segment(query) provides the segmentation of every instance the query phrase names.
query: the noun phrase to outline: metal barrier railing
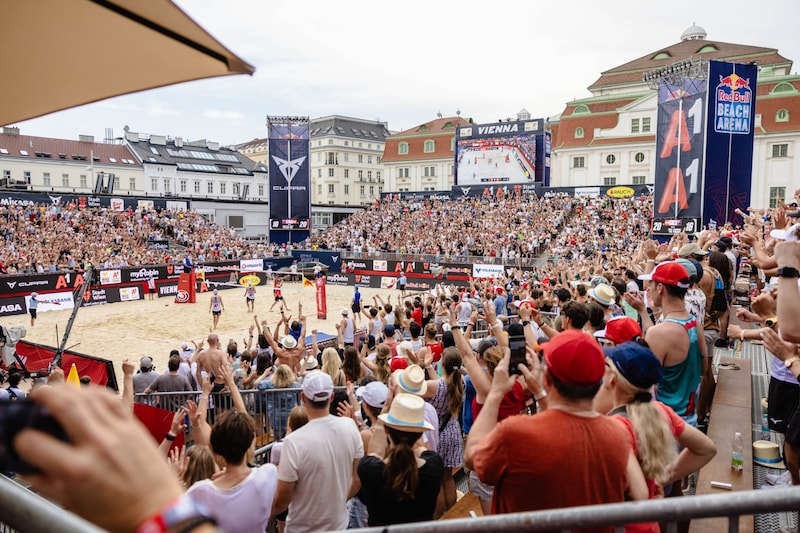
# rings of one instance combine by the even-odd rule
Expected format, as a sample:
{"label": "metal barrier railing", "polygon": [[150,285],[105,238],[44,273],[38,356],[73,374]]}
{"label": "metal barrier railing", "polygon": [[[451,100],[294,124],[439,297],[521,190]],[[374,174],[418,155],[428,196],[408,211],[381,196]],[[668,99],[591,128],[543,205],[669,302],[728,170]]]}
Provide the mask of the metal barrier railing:
{"label": "metal barrier railing", "polygon": [[567,532],[575,528],[614,527],[617,533],[623,533],[627,524],[646,522],[669,522],[667,532],[677,531],[676,522],[704,518],[725,517],[729,519],[727,531],[734,533],[739,532],[739,517],[772,512],[795,511],[800,507],[800,486],[763,491],[751,491],[620,503],[488,516],[475,519],[469,518],[432,521],[359,529],[351,531],[380,533],[387,532],[409,533],[426,532],[452,532],[495,533],[499,531],[521,531],[532,532],[561,530]]}
{"label": "metal barrier railing", "polygon": [[101,533],[105,531],[43,498],[4,476],[0,476],[0,531],[4,533],[34,531],[39,532],[58,531],[64,533]]}
{"label": "metal barrier railing", "polygon": [[540,263],[544,248],[542,248],[537,256],[512,259],[499,257],[467,255],[445,255],[383,252],[355,252],[344,250],[338,250],[343,253],[342,264],[346,264],[350,259],[371,259],[405,261],[416,261],[436,263],[465,264],[503,264],[510,267],[533,267]]}

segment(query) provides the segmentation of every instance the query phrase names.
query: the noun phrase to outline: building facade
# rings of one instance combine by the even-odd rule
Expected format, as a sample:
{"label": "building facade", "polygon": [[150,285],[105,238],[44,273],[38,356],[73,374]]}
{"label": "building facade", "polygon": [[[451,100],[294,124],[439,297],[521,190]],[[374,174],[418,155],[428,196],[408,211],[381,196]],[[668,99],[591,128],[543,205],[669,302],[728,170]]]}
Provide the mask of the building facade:
{"label": "building facade", "polygon": [[439,191],[450,190],[454,184],[455,156],[455,136],[457,127],[471,123],[457,115],[456,117],[442,117],[390,136],[387,140],[382,159],[385,168],[387,192],[430,191]]}
{"label": "building facade", "polygon": [[565,186],[652,184],[654,180],[657,107],[657,93],[642,79],[645,73],[685,60],[709,59],[743,63],[757,62],[760,68],[757,89],[751,205],[760,208],[772,206],[791,197],[795,188],[800,188],[800,158],[796,157],[800,135],[800,76],[791,74],[792,61],[781,56],[776,49],[734,44],[708,40],[706,31],[694,25],[683,33],[679,42],[606,71],[588,88],[593,96],[569,102],[563,112],[550,122],[553,133],[552,185]]}

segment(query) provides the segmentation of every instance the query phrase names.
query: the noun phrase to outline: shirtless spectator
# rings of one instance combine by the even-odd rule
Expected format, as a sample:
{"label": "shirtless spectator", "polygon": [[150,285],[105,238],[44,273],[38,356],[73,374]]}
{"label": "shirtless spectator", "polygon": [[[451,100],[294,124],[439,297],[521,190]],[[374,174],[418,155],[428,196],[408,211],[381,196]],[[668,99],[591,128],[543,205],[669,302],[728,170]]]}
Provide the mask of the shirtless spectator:
{"label": "shirtless spectator", "polygon": [[225,386],[223,378],[220,371],[220,368],[228,364],[228,355],[221,347],[220,341],[218,335],[214,333],[210,333],[207,338],[208,348],[203,349],[202,343],[196,352],[192,361],[197,363],[196,368],[196,383],[203,383],[202,372],[206,371],[212,378],[213,387],[212,392],[220,392]]}

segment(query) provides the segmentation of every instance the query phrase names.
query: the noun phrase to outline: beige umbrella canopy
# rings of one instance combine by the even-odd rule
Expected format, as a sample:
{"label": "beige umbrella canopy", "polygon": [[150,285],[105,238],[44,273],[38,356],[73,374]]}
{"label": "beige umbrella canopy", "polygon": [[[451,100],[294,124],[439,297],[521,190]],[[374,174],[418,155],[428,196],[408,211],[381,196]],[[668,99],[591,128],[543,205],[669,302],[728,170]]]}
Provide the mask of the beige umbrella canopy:
{"label": "beige umbrella canopy", "polygon": [[0,0],[0,76],[4,82],[0,100],[0,125],[6,125],[76,106],[120,95],[197,79],[237,74],[253,74],[254,68],[236,56],[206,32],[169,0]]}

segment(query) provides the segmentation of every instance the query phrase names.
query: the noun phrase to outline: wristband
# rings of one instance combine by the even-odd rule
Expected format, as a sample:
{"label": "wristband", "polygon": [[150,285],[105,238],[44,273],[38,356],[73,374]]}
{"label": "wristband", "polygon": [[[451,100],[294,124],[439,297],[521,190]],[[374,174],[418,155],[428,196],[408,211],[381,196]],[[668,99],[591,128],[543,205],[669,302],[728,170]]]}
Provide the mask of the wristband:
{"label": "wristband", "polygon": [[547,392],[546,390],[542,390],[540,393],[536,394],[534,394],[534,398],[536,401],[540,401],[541,400],[547,396]]}
{"label": "wristband", "polygon": [[211,516],[207,509],[201,504],[195,501],[190,497],[185,494],[180,497],[169,504],[156,515],[149,518],[144,521],[136,528],[135,533],[163,533],[177,526],[181,526],[179,531],[188,531],[192,528],[203,523],[211,523],[216,525],[216,521]]}
{"label": "wristband", "polygon": [[522,322],[522,326],[525,327],[527,327],[532,322],[529,320],[523,320]]}
{"label": "wristband", "polygon": [[168,441],[173,441],[175,440],[177,436],[172,434],[173,433],[169,432],[165,435],[164,439]]}
{"label": "wristband", "polygon": [[474,328],[476,324],[473,322],[468,322],[468,326],[472,327]]}

